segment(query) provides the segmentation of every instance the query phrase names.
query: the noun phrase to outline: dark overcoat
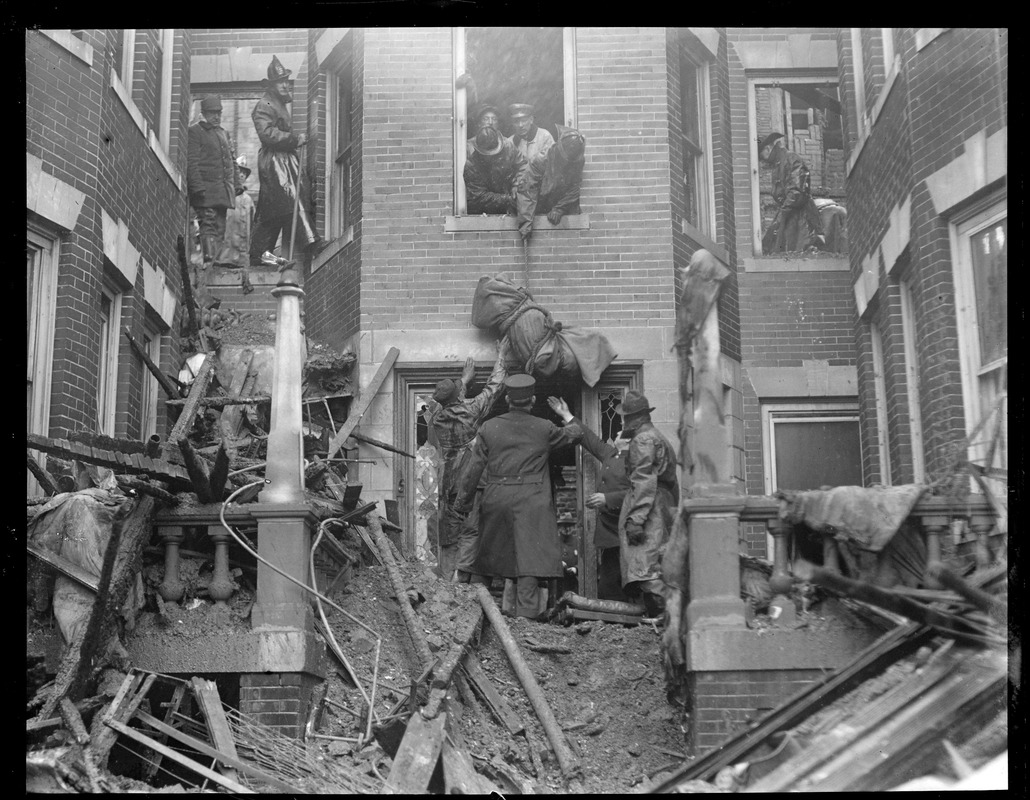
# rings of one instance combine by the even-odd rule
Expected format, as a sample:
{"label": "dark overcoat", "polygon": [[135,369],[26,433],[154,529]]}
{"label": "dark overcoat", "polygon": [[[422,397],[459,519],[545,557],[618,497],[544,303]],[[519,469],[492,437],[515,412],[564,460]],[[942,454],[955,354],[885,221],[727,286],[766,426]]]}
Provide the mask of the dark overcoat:
{"label": "dark overcoat", "polygon": [[519,409],[513,409],[482,424],[472,451],[472,458],[464,475],[455,506],[462,511],[469,509],[481,475],[485,484],[480,510],[479,531],[480,535],[479,554],[472,571],[477,574],[515,578],[522,576],[562,577],[561,546],[548,471],[549,454],[556,449],[580,441],[583,429],[573,421],[563,428]]}
{"label": "dark overcoat", "polygon": [[252,119],[261,144],[258,159],[258,173],[260,188],[258,203],[258,214],[268,218],[291,216],[294,208],[294,187],[299,167],[297,151],[299,138],[293,131],[289,111],[279,96],[273,91],[267,91],[257,103],[252,113]]}
{"label": "dark overcoat", "polygon": [[220,126],[212,125],[203,120],[188,128],[187,185],[190,203],[193,208],[233,208],[237,191],[242,189],[242,182],[226,132]]}
{"label": "dark overcoat", "polygon": [[600,462],[600,473],[596,491],[603,494],[605,499],[604,505],[597,510],[595,533],[595,549],[601,549],[620,546],[618,531],[619,517],[625,496],[630,487],[630,482],[626,472],[625,451],[620,452],[615,446],[602,441],[592,430],[583,425],[583,438],[580,446]]}

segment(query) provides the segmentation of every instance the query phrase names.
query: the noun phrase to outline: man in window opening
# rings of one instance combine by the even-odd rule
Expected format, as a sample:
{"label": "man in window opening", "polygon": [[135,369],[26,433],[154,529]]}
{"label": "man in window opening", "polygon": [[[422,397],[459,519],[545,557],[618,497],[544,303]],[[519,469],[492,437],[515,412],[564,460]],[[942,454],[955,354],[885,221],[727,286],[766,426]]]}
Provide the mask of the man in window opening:
{"label": "man in window opening", "polygon": [[[293,101],[291,73],[274,55],[267,70],[266,91],[253,110],[252,119],[261,143],[258,158],[258,172],[260,189],[250,247],[250,265],[262,266],[261,256],[264,252],[273,250],[281,232],[282,238],[281,256],[289,257],[294,210],[300,168],[299,149],[307,143],[306,133],[292,133],[291,115],[286,105]],[[298,208],[298,232],[311,250],[317,250],[322,242],[312,229],[303,201]]]}
{"label": "man in window opening", "polygon": [[524,241],[531,235],[535,214],[546,214],[548,222],[556,226],[566,214],[580,214],[580,190],[584,164],[585,138],[578,130],[558,125],[558,141],[544,153],[536,155],[528,164],[519,182],[518,193],[518,228]]}
{"label": "man in window opening", "polygon": [[516,209],[516,182],[525,165],[525,161],[510,140],[505,138],[493,127],[481,127],[473,142],[474,152],[465,164],[464,173],[468,214],[514,214]]}
{"label": "man in window opening", "polygon": [[622,583],[628,597],[640,595],[649,615],[656,616],[665,609],[666,588],[661,576],[661,559],[672,528],[679,495],[675,451],[671,443],[652,424],[650,414],[654,409],[642,393],[631,389],[616,410],[623,418],[622,436],[630,439],[625,468],[631,485],[622,505],[619,522],[621,553]]}
{"label": "man in window opening", "polygon": [[482,422],[493,406],[507,373],[504,364],[504,345],[502,339],[497,360],[486,386],[476,397],[467,399],[465,395],[474,375],[474,359],[468,357],[459,380],[446,379],[439,381],[432,397],[438,405],[430,414],[428,421],[440,450],[444,463],[440,483],[440,513],[438,530],[440,574],[443,578],[465,583],[490,583],[489,578],[472,572],[479,545],[478,521],[484,483],[480,482],[468,517],[457,516],[453,507],[463,475],[470,460],[473,443]]}
{"label": "man in window opening", "polygon": [[[762,253],[799,251],[810,245],[821,249],[825,244],[820,217],[811,196],[809,168],[800,156],[786,148],[783,134],[772,132],[758,142],[760,159],[773,168],[773,198],[778,206],[776,215],[763,236]],[[806,242],[801,241],[801,220],[807,221],[810,234]]]}
{"label": "man in window opening", "polygon": [[598,490],[585,499],[586,508],[597,509],[594,543],[600,561],[597,576],[597,597],[603,599],[625,601],[626,597],[622,590],[620,562],[619,516],[626,495],[631,485],[625,469],[625,455],[631,442],[620,433],[612,444],[605,442],[573,415],[564,399],[548,396],[547,403],[566,425],[574,421],[583,429],[582,447],[602,464]]}
{"label": "man in window opening", "polygon": [[201,120],[188,128],[187,184],[190,202],[196,213],[202,254],[201,275],[215,260],[225,239],[227,210],[234,207],[236,197],[244,192],[243,184],[227,134],[220,125],[222,109],[220,96],[207,94],[200,103]]}
{"label": "man in window opening", "polygon": [[[501,131],[499,112],[495,106],[487,104],[477,109],[473,121],[472,130],[477,132],[484,127],[489,127],[494,129],[505,139],[510,141],[512,137],[504,137]],[[471,138],[466,140],[466,156],[470,158],[475,151],[474,145],[475,135]]]}
{"label": "man in window opening", "polygon": [[516,598],[513,610],[502,606],[503,613],[541,620],[546,614],[546,584],[549,579],[563,576],[561,544],[549,477],[549,454],[560,447],[577,443],[583,436],[582,428],[574,422],[560,428],[549,421],[531,415],[536,381],[531,375],[519,374],[506,377],[505,384],[509,411],[483,423],[472,449],[472,456],[454,504],[455,512],[461,514],[471,507],[472,497],[482,477],[485,482],[479,520],[479,550],[473,572],[516,580]]}
{"label": "man in window opening", "polygon": [[510,118],[515,128],[515,132],[512,138],[514,144],[528,164],[538,154],[544,155],[554,143],[554,139],[550,132],[536,125],[533,106],[526,104],[511,104],[508,109]]}

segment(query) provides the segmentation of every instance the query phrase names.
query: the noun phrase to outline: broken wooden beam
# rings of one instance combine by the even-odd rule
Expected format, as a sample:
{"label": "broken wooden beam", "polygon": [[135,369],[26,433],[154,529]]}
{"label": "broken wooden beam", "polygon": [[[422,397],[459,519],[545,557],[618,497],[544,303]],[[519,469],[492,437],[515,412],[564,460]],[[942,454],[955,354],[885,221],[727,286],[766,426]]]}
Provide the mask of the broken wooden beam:
{"label": "broken wooden beam", "polygon": [[480,608],[465,629],[457,635],[448,652],[434,668],[429,700],[423,708],[420,713],[427,718],[432,718],[438,713],[440,704],[444,699],[456,670],[464,653],[476,636],[483,617],[482,611]]}
{"label": "broken wooden beam", "polygon": [[205,356],[204,362],[194,380],[180,414],[167,438],[173,444],[188,436],[191,430],[197,413],[200,407],[200,401],[204,396],[214,372],[214,355],[209,352]]}
{"label": "broken wooden beam", "polygon": [[470,684],[497,720],[514,736],[525,731],[525,726],[521,719],[512,711],[509,705],[486,674],[476,653],[467,652],[462,665]]}
{"label": "broken wooden beam", "polygon": [[351,433],[351,437],[361,442],[375,446],[385,450],[399,454],[415,460],[415,456],[391,444],[360,434],[355,431]]}
{"label": "broken wooden beam", "polygon": [[[223,409],[243,405],[252,405],[271,402],[271,395],[258,395],[254,396],[210,396],[200,399],[200,405],[205,408],[212,409]],[[173,408],[183,407],[187,401],[186,397],[165,401],[166,406]]]}
{"label": "broken wooden beam", "polygon": [[393,761],[383,793],[418,794],[425,793],[443,748],[446,733],[445,729],[448,713],[440,713],[432,719],[426,719],[419,713],[414,713],[411,717]]}
{"label": "broken wooden beam", "polygon": [[930,563],[927,567],[927,576],[938,581],[941,585],[955,592],[977,608],[986,613],[995,621],[1002,625],[1007,625],[1008,617],[1006,604],[996,597],[970,585],[941,562],[937,561]]}
{"label": "broken wooden beam", "polygon": [[156,364],[145,350],[134,338],[130,330],[126,326],[123,330],[127,338],[131,348],[143,362],[147,368],[155,378],[168,397],[174,399],[180,397],[178,386],[166,375],[161,371],[160,367]]}
{"label": "broken wooden beam", "polygon": [[32,542],[26,542],[26,548],[28,553],[34,556],[67,577],[96,593],[99,585],[99,578],[85,570],[81,567],[60,555],[51,552]]}
{"label": "broken wooden beam", "polygon": [[138,672],[130,672],[107,708],[95,717],[91,729],[91,738],[90,747],[99,766],[105,767],[110,751],[117,738],[117,733],[107,725],[108,720],[123,723],[132,718],[147,695],[157,676],[153,673],[145,674]]}
{"label": "broken wooden beam", "polygon": [[[216,685],[213,681],[198,677],[192,677],[191,683],[198,706],[204,717],[210,739],[219,752],[231,758],[238,758],[234,737],[220,700]],[[237,775],[234,769],[223,762],[222,773],[233,780],[237,780]]]}
{"label": "broken wooden beam", "polygon": [[[180,234],[177,238],[177,253],[180,270],[180,275],[183,293],[183,303],[187,311],[188,326],[186,336],[191,336],[200,332],[200,326],[197,319],[196,310],[196,303],[193,295],[192,282],[187,259],[184,237]],[[206,344],[203,344],[205,351],[207,350]]]}
{"label": "broken wooden beam", "polygon": [[56,481],[50,473],[38,463],[34,457],[27,453],[27,467],[45,494],[49,496],[60,494],[61,491]]}
{"label": "broken wooden beam", "polygon": [[543,693],[532,672],[522,655],[507,625],[486,586],[477,584],[475,589],[484,611],[500,640],[513,669],[520,681],[546,733],[554,751],[563,774],[569,779],[579,773],[579,764],[571,751]]}
{"label": "broken wooden beam", "polygon": [[188,437],[183,436],[177,439],[177,444],[183,457],[184,464],[189,475],[194,492],[201,503],[209,503],[215,501],[211,493],[209,475],[209,467],[207,461],[199,455]]}
{"label": "broken wooden beam", "polygon": [[351,435],[368,409],[376,394],[390,372],[399,355],[399,350],[395,347],[391,347],[379,368],[367,386],[361,390],[359,395],[351,404],[347,419],[338,431],[329,446],[327,459],[331,459]]}
{"label": "broken wooden beam", "polygon": [[179,500],[177,496],[154,484],[149,482],[122,475],[116,475],[115,479],[118,485],[123,491],[130,492],[138,492],[138,493],[152,496],[168,505],[174,505],[178,504]]}
{"label": "broken wooden beam", "polygon": [[208,479],[208,489],[212,502],[221,502],[225,496],[225,489],[229,474],[230,459],[224,439],[216,452],[214,463],[210,469]]}

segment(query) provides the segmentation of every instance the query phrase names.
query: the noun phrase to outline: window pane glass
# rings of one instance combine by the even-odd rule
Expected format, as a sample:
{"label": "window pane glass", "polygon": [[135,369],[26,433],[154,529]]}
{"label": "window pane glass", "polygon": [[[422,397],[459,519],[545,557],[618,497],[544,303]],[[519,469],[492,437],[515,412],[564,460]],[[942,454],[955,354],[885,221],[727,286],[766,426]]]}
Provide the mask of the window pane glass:
{"label": "window pane glass", "polygon": [[862,485],[861,458],[858,421],[849,419],[835,420],[774,422],[776,488],[787,490],[813,490],[823,486]]}
{"label": "window pane glass", "polygon": [[1006,356],[1007,349],[1007,219],[1002,219],[971,237],[971,246],[977,310],[977,317],[981,354],[981,364],[987,364]]}
{"label": "window pane glass", "polygon": [[349,69],[339,76],[336,81],[337,90],[336,105],[337,116],[336,125],[336,151],[337,155],[350,146],[351,123],[352,111],[351,75]]}
{"label": "window pane glass", "polygon": [[564,91],[563,32],[561,27],[501,27],[466,28],[466,71],[472,76],[477,90],[475,101],[469,99],[469,136],[473,135],[475,109],[484,104],[493,104],[499,109],[502,134],[510,136],[515,132],[507,113],[507,106],[513,103],[526,103],[535,106],[535,123],[555,134],[555,125],[564,123]]}
{"label": "window pane glass", "polygon": [[700,142],[699,108],[698,85],[699,78],[697,66],[684,56],[681,60],[681,87],[683,122],[683,134],[697,146]]}

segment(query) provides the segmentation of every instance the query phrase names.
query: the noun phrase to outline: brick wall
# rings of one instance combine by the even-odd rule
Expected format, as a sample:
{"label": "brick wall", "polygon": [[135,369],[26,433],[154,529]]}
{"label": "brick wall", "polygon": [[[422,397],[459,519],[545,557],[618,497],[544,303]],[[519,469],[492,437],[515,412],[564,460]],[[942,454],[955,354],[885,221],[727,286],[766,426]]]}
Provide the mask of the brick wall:
{"label": "brick wall", "polygon": [[[130,242],[147,262],[165,273],[168,286],[178,295],[179,277],[175,247],[176,236],[185,229],[186,200],[109,84],[121,30],[82,30],[80,38],[94,49],[90,66],[36,31],[26,32],[26,152],[42,158],[43,170],[86,194],[75,230],[62,236],[57,289],[50,427],[53,436],[80,429],[95,430],[100,323],[99,298],[105,275],[101,211],[127,224]],[[141,387],[146,368],[131,352],[125,336],[120,336],[115,435],[139,436]],[[183,107],[187,96],[174,80],[188,80],[190,43],[187,31],[175,36],[172,106],[172,144],[169,158],[181,174],[185,169],[185,149],[175,146],[184,133]],[[133,286],[122,285],[122,328],[127,327],[141,341],[145,320],[142,266]],[[141,82],[136,104],[148,124],[154,121],[156,89],[146,82],[156,56],[142,55],[136,67]],[[176,324],[172,324],[172,346],[162,348],[162,367],[170,372],[178,368]],[[139,52],[149,54],[153,37],[141,30]],[[159,432],[163,430],[163,405],[159,404]]]}
{"label": "brick wall", "polygon": [[274,728],[283,735],[296,739],[302,737],[311,701],[312,690],[322,680],[313,676],[299,673],[248,673],[240,675],[240,712],[261,724]]}
{"label": "brick wall", "polygon": [[[993,29],[950,29],[917,52],[913,28],[895,29],[895,45],[903,66],[848,178],[849,232],[853,280],[860,276],[863,259],[876,252],[895,206],[911,196],[911,228],[906,263],[887,276],[892,264],[879,264],[880,291],[870,308],[884,339],[889,443],[893,481],[911,480],[911,432],[904,381],[904,351],[896,283],[900,276],[910,282],[913,298],[925,460],[928,478],[941,475],[950,467],[954,446],[966,437],[948,221],[934,209],[924,180],[962,154],[964,142],[978,131],[991,135],[1006,125],[1007,33],[996,36]],[[869,338],[865,321],[857,328],[865,464],[878,468]],[[841,74],[846,85],[854,85],[850,46],[842,50]],[[844,101],[849,114],[853,99],[850,95]],[[876,101],[867,97],[869,108]]]}
{"label": "brick wall", "polygon": [[749,724],[754,722],[804,688],[823,674],[821,670],[799,670],[750,670],[689,673],[689,690],[694,702],[690,734],[693,753],[699,755],[718,746],[726,739],[748,728]]}

